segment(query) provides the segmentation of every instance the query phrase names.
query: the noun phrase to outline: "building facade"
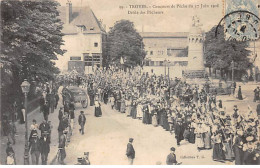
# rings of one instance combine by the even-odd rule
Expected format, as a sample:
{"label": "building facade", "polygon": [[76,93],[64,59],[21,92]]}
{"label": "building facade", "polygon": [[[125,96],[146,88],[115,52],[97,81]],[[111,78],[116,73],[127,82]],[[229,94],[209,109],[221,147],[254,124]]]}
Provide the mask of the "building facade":
{"label": "building facade", "polygon": [[201,28],[201,25],[197,16],[193,16],[191,27],[189,32],[164,33],[160,32],[154,32],[156,33],[148,32],[142,32],[141,34],[145,46],[146,56],[144,64],[145,71],[150,71],[156,69],[155,74],[167,74],[171,77],[182,77],[184,74],[188,77],[203,77],[205,73],[204,58],[204,49],[203,45],[204,39],[204,33]]}
{"label": "building facade", "polygon": [[90,73],[94,67],[102,67],[102,59],[104,55],[104,50],[105,46],[104,46],[106,38],[105,25],[102,25],[102,22],[98,20],[93,12],[90,7],[73,7],[71,2],[69,0],[64,8],[64,6],[59,8],[61,21],[64,23],[62,31],[64,34],[63,38],[64,42],[63,49],[68,51],[62,56],[58,56],[58,60],[56,62],[57,67],[62,71],[69,71],[75,69],[80,72]]}

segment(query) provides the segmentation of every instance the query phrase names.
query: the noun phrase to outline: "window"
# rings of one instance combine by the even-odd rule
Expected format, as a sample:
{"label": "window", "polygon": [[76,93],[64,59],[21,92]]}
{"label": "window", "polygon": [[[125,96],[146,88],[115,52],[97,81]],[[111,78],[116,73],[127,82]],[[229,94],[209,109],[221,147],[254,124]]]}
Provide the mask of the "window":
{"label": "window", "polygon": [[150,66],[154,66],[154,61],[151,61],[150,64]]}
{"label": "window", "polygon": [[153,55],[153,51],[150,51],[150,55]]}
{"label": "window", "polygon": [[71,55],[70,60],[76,61],[74,60],[80,61],[81,59],[81,57],[77,56],[72,56]]}
{"label": "window", "polygon": [[94,47],[98,47],[98,43],[95,42],[94,45]]}
{"label": "window", "polygon": [[149,66],[149,61],[147,61],[149,60],[145,61],[145,65],[148,66]]}
{"label": "window", "polygon": [[91,27],[90,30],[94,30],[94,27]]}
{"label": "window", "polygon": [[163,66],[163,61],[160,61],[160,66]]}

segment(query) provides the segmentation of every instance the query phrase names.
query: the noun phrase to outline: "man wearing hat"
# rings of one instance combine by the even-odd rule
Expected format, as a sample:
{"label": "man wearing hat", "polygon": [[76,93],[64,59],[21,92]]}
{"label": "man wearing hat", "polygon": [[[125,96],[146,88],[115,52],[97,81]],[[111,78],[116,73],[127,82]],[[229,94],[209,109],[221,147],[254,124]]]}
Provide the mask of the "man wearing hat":
{"label": "man wearing hat", "polygon": [[184,129],[182,122],[182,120],[180,117],[179,119],[178,117],[177,122],[175,126],[175,137],[177,141],[177,145],[179,146],[181,141],[185,138],[183,137]]}
{"label": "man wearing hat", "polygon": [[50,132],[50,126],[45,118],[41,124],[40,123],[39,129],[41,132],[41,136],[43,136],[43,132],[45,131]]}
{"label": "man wearing hat", "polygon": [[49,110],[49,103],[46,101],[43,106],[43,116],[45,120],[48,120]]}
{"label": "man wearing hat", "polygon": [[173,147],[170,148],[170,153],[167,157],[166,162],[167,165],[176,165],[178,163],[176,159],[175,150],[175,148]]}
{"label": "man wearing hat", "polygon": [[129,165],[133,165],[133,163],[135,156],[135,152],[134,148],[132,144],[134,139],[133,138],[129,138],[129,143],[127,145],[126,155],[127,155],[129,163]]}
{"label": "man wearing hat", "polygon": [[84,127],[86,120],[86,118],[83,111],[81,111],[79,117],[78,118],[78,122],[81,128],[79,130],[82,135],[84,134]]}
{"label": "man wearing hat", "polygon": [[32,136],[32,137],[29,144],[29,149],[31,156],[32,164],[34,165],[38,165],[39,161],[40,151],[41,145],[40,147],[39,139],[37,133],[34,133]]}
{"label": "man wearing hat", "polygon": [[40,149],[42,164],[43,165],[47,165],[48,154],[50,151],[50,137],[47,135],[49,134],[46,130],[45,132],[44,130],[43,135],[40,139],[39,141],[41,149],[40,147]]}
{"label": "man wearing hat", "polygon": [[58,118],[61,122],[63,116],[63,112],[64,108],[62,107],[60,107],[59,114],[58,113]]}
{"label": "man wearing hat", "polygon": [[60,137],[59,146],[58,147],[60,151],[60,155],[61,155],[59,162],[60,164],[64,164],[64,160],[66,157],[65,144],[66,146],[66,138],[67,132],[68,131],[64,130],[62,135]]}

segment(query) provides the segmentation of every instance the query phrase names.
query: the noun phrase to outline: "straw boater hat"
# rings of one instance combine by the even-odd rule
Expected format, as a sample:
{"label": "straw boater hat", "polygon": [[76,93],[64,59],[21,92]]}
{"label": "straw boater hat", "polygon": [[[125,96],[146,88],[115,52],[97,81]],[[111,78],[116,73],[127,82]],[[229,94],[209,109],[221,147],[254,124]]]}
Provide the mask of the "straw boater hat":
{"label": "straw boater hat", "polygon": [[252,136],[250,136],[245,139],[249,142],[250,142],[254,140],[254,137]]}

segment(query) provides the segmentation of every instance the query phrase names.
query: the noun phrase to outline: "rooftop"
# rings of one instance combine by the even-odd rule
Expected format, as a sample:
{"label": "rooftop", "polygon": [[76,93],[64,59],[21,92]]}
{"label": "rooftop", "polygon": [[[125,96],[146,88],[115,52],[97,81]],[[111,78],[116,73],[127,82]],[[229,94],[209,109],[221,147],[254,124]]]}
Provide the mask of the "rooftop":
{"label": "rooftop", "polygon": [[189,33],[187,32],[140,32],[140,35],[144,38],[187,38]]}
{"label": "rooftop", "polygon": [[68,24],[66,24],[66,6],[60,6],[58,9],[60,13],[60,16],[59,16],[62,22],[64,23],[62,31],[65,34],[74,34],[78,33],[77,29],[77,25],[80,26],[84,25],[86,28],[86,29],[83,33],[91,34],[102,33],[100,32],[105,32],[100,23],[93,12],[90,7],[73,7],[72,5],[72,19],[70,23]]}

